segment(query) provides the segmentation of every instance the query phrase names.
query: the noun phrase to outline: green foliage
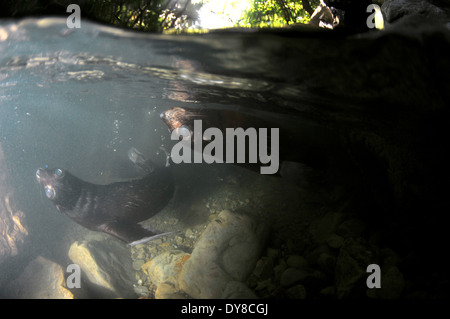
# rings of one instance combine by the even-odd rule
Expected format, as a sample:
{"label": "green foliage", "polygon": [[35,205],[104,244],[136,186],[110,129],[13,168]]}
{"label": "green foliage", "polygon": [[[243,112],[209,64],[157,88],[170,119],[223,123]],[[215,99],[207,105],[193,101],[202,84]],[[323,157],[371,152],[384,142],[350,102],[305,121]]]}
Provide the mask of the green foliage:
{"label": "green foliage", "polygon": [[251,6],[239,19],[239,12],[243,7],[244,0],[0,0],[0,17],[13,17],[20,18],[26,16],[45,16],[52,15],[67,16],[66,7],[72,3],[80,5],[82,17],[92,20],[123,27],[155,32],[160,32],[170,30],[186,30],[199,20],[198,10],[204,5],[220,17],[224,17],[232,24],[239,27],[279,27],[295,23],[304,23],[308,22],[313,11],[319,4],[319,0],[250,0]]}
{"label": "green foliage", "polygon": [[320,1],[316,0],[254,0],[251,9],[245,12],[238,26],[249,27],[279,27],[296,23],[308,23],[313,10],[319,5]]}
{"label": "green foliage", "polygon": [[129,28],[158,32],[169,29],[176,28],[187,28],[198,19],[197,11],[201,6],[201,4],[192,5],[191,0],[86,0],[84,13],[96,19],[107,23]]}
{"label": "green foliage", "polygon": [[0,1],[0,17],[12,17],[19,18],[27,16],[46,16],[50,15],[67,16],[66,9],[69,4],[79,4],[82,17],[97,21],[122,27],[142,30],[159,32],[167,29],[186,28],[193,24],[198,18],[197,10],[201,7],[201,3],[193,4],[191,0],[2,0],[3,2]]}

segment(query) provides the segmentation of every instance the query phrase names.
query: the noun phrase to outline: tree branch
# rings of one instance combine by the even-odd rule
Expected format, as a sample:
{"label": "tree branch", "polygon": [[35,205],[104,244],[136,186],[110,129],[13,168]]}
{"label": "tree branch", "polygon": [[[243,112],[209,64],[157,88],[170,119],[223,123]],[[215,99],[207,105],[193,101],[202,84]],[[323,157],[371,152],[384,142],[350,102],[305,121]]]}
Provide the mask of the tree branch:
{"label": "tree branch", "polygon": [[309,13],[309,14],[311,17],[314,12],[314,10],[313,10],[309,1],[310,0],[302,0],[302,5],[305,11]]}
{"label": "tree branch", "polygon": [[292,17],[289,8],[287,8],[284,1],[282,0],[276,0],[283,14],[284,18],[286,21],[286,23],[289,23],[292,19]]}

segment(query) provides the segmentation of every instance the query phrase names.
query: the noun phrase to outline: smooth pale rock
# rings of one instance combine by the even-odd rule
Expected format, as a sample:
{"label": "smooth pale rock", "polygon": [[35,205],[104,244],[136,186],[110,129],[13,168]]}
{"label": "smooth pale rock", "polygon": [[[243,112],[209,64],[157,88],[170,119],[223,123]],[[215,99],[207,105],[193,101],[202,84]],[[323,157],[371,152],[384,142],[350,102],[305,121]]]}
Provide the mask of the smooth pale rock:
{"label": "smooth pale rock", "polygon": [[231,281],[227,283],[223,293],[221,297],[223,299],[257,299],[257,297],[254,292],[241,282],[235,281]]}
{"label": "smooth pale rock", "polygon": [[160,284],[159,284],[155,292],[155,299],[186,299],[186,296],[177,289],[170,284],[168,283],[162,283]]}
{"label": "smooth pale rock", "polygon": [[145,286],[137,286],[133,288],[135,289],[134,290],[137,295],[141,297],[144,297],[148,295],[149,293],[149,291],[147,287]]}
{"label": "smooth pale rock", "polygon": [[23,273],[9,285],[8,291],[9,295],[8,297],[20,299],[73,299],[74,297],[71,291],[66,288],[65,285],[64,272],[61,266],[51,261],[39,256],[28,264]]}
{"label": "smooth pale rock", "polygon": [[[179,285],[182,290],[194,298],[201,299],[220,298],[224,291],[225,287],[228,282],[234,279],[228,274],[214,261],[206,261],[202,266],[202,262],[194,260],[192,264],[188,262],[182,270],[179,281]],[[208,258],[200,258],[204,260]]]}
{"label": "smooth pale rock", "polygon": [[268,233],[267,227],[262,224],[258,224],[247,216],[243,216],[224,210],[213,220],[209,224],[198,241],[189,259],[184,266],[180,275],[179,285],[186,293],[195,298],[220,298],[225,290],[226,284],[230,281],[244,281],[250,274],[254,268],[257,261],[263,250]]}
{"label": "smooth pale rock", "polygon": [[170,250],[172,251],[167,251],[157,256],[143,266],[144,271],[148,273],[150,279],[156,286],[164,282],[172,284],[174,287],[178,287],[178,277],[184,264],[190,257],[190,255],[180,250]]}
{"label": "smooth pale rock", "polygon": [[133,278],[135,278],[135,273],[133,269],[130,251],[127,246],[117,241],[104,241],[106,242],[94,241],[76,242],[71,245],[68,255],[72,262],[80,266],[81,270],[96,298],[135,298],[136,296],[133,287]]}

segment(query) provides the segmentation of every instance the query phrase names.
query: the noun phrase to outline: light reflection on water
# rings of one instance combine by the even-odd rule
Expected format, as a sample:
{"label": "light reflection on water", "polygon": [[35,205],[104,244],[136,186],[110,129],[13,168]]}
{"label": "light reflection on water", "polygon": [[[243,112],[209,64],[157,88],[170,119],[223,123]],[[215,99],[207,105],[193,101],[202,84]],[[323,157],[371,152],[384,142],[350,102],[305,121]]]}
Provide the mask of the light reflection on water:
{"label": "light reflection on water", "polygon": [[[59,245],[60,238],[67,238],[77,227],[65,217],[58,214],[36,185],[34,173],[39,166],[64,167],[81,179],[102,184],[125,179],[138,177],[139,173],[128,163],[127,150],[134,146],[149,157],[161,158],[160,146],[170,147],[170,134],[159,117],[160,112],[173,107],[214,108],[263,113],[277,110],[283,120],[283,112],[292,113],[291,108],[306,109],[306,105],[295,102],[298,89],[288,83],[276,84],[272,64],[266,64],[262,53],[250,52],[251,59],[242,59],[241,55],[247,55],[241,39],[232,37],[200,39],[193,38],[146,35],[121,31],[87,23],[80,30],[66,30],[65,20],[26,20],[16,23],[3,23],[0,29],[0,131],[1,143],[11,175],[11,183],[17,194],[16,198],[23,211],[31,212],[27,218],[31,228],[30,237],[34,240],[28,251],[31,260],[36,255],[48,255],[57,260],[66,260],[67,247]],[[256,186],[238,186],[234,167],[196,168],[178,168],[178,182],[184,190],[180,198],[203,201],[215,195],[205,192],[230,183],[236,187],[228,191],[223,203],[213,203],[223,208],[235,209],[249,203]],[[241,173],[237,175],[252,179],[252,172]],[[291,196],[297,197],[297,190],[292,187]],[[272,79],[261,75],[271,72]],[[264,196],[266,190],[260,190],[259,197]],[[176,211],[168,209],[178,215],[183,209]],[[274,180],[268,179],[267,188]],[[229,50],[233,45],[237,50]]]}

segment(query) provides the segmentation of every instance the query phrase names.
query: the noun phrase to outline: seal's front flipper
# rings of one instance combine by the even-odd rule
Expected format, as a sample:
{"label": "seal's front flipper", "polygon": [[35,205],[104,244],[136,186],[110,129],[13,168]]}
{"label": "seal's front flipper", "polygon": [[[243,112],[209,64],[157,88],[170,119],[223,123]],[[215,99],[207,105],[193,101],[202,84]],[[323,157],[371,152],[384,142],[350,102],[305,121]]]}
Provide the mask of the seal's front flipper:
{"label": "seal's front flipper", "polygon": [[118,238],[132,246],[150,241],[169,234],[174,232],[159,233],[145,228],[138,224],[132,224],[120,222],[109,222],[111,223],[104,224],[100,226],[101,231],[114,236]]}
{"label": "seal's front flipper", "polygon": [[155,170],[155,166],[153,162],[152,161],[145,158],[145,156],[134,147],[131,147],[128,151],[128,156],[131,161],[140,168],[147,174],[151,173]]}
{"label": "seal's front flipper", "polygon": [[160,149],[165,153],[166,157],[166,162],[165,167],[170,167],[172,162],[171,158],[171,154],[166,150],[164,146],[161,146]]}

